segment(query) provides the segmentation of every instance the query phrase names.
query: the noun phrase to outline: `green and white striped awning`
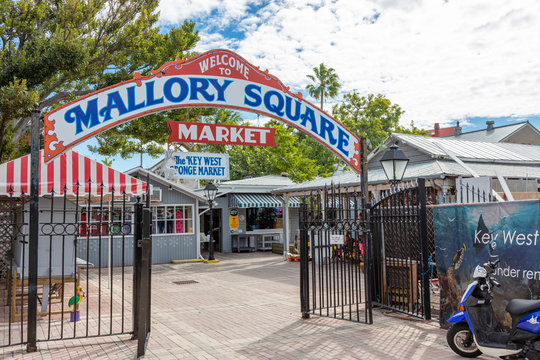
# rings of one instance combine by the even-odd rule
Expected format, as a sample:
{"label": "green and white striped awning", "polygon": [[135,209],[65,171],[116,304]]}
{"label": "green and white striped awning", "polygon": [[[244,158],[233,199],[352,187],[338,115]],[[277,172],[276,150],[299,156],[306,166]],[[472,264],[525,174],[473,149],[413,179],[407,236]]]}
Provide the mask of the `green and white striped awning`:
{"label": "green and white striped awning", "polygon": [[299,208],[300,206],[300,198],[297,196],[293,196],[289,198],[289,202],[288,203],[289,207],[295,208]]}
{"label": "green and white striped awning", "polygon": [[[263,208],[267,207],[274,208],[279,208],[283,206],[282,197],[269,194],[233,194],[230,198],[229,207],[234,208]],[[289,207],[299,207],[299,197],[291,197],[289,200]]]}

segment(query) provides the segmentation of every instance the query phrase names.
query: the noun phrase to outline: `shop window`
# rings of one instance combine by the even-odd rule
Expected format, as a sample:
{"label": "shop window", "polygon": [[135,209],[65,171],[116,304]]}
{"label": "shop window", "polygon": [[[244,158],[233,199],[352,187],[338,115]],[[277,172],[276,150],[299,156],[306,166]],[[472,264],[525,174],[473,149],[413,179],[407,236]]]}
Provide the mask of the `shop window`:
{"label": "shop window", "polygon": [[166,206],[152,206],[152,234],[184,234],[193,233],[193,205],[168,205]]}
{"label": "shop window", "polygon": [[247,226],[247,230],[265,229],[282,228],[283,224],[282,215],[283,217],[282,208],[248,208],[246,214]]}
{"label": "shop window", "polygon": [[124,235],[132,234],[133,209],[131,205],[124,208],[120,206],[115,206],[111,207],[107,206],[100,207],[99,205],[91,205],[89,209],[88,206],[82,206],[78,216],[79,218],[79,229],[78,233],[80,237],[91,236]]}

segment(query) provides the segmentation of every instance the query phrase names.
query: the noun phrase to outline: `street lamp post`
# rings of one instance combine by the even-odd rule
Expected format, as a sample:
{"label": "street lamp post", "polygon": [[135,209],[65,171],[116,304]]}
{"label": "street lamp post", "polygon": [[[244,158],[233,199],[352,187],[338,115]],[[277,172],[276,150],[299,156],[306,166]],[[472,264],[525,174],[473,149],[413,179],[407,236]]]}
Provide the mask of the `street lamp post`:
{"label": "street lamp post", "polygon": [[213,203],[217,194],[218,188],[214,183],[209,183],[204,189],[205,196],[209,202],[210,216],[210,221],[209,244],[209,251],[208,260],[210,261],[215,260],[214,256],[213,241]]}
{"label": "street lamp post", "polygon": [[383,168],[387,177],[391,184],[395,185],[401,181],[409,161],[409,160],[396,144],[392,144],[388,150],[384,154],[380,161]]}

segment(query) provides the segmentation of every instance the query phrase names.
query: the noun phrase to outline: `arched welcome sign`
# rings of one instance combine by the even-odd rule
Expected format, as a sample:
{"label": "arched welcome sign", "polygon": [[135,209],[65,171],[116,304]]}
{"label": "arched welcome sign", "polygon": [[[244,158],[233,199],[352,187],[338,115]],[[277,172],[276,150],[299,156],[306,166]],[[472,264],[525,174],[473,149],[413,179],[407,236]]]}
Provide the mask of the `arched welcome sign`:
{"label": "arched welcome sign", "polygon": [[303,99],[301,93],[293,94],[276,77],[255,67],[238,55],[228,50],[213,50],[193,58],[166,63],[150,75],[143,77],[136,73],[134,79],[105,88],[77,99],[53,110],[45,115],[45,160],[49,160],[88,138],[125,122],[148,114],[176,108],[197,107],[222,107],[253,112],[268,116],[284,122],[302,131],[332,150],[358,172],[360,172],[359,139],[342,124],[312,104]]}

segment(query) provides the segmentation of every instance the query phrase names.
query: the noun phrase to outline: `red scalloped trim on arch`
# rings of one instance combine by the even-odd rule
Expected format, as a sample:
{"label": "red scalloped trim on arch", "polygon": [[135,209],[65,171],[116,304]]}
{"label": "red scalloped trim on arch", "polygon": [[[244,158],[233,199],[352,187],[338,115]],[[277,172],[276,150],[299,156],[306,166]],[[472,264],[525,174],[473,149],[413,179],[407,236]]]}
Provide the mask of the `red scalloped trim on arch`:
{"label": "red scalloped trim on arch", "polygon": [[355,145],[355,152],[351,162],[348,164],[359,173],[361,173],[361,163],[360,146],[360,142],[358,138],[358,142]]}

